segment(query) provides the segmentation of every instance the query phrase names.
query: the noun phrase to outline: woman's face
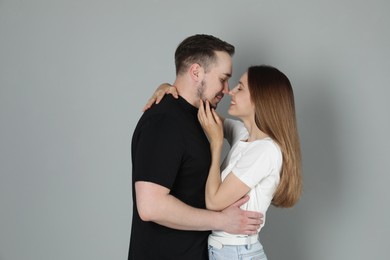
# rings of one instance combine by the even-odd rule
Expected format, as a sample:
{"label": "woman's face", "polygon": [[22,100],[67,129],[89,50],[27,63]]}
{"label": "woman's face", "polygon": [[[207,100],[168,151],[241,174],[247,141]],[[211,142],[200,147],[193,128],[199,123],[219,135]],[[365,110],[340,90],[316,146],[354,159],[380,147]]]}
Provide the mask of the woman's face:
{"label": "woman's face", "polygon": [[239,82],[237,86],[232,89],[229,93],[231,96],[231,101],[230,106],[228,112],[230,115],[235,116],[243,120],[247,118],[250,119],[250,118],[254,119],[254,106],[252,102],[251,103],[251,98],[248,83],[248,76],[246,71],[241,77]]}

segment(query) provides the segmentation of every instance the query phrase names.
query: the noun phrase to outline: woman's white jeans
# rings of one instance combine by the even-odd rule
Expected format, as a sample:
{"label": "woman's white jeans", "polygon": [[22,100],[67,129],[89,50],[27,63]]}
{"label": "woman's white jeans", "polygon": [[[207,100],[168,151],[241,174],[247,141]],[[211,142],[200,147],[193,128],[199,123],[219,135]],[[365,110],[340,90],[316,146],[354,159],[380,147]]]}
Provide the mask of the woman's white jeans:
{"label": "woman's white jeans", "polygon": [[238,246],[232,245],[225,245],[220,249],[214,247],[210,245],[208,246],[209,258],[211,260],[263,260],[268,260],[265,253],[263,247],[259,241],[251,245],[242,245]]}

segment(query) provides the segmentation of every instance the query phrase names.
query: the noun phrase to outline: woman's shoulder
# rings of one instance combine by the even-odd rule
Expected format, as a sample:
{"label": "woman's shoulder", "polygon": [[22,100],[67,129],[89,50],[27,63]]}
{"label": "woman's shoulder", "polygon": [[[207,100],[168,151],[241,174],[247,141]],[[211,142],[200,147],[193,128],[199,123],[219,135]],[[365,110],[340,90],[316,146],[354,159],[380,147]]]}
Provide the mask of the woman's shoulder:
{"label": "woman's shoulder", "polygon": [[254,156],[260,160],[268,160],[277,164],[277,165],[281,164],[283,156],[282,157],[282,152],[279,145],[271,138],[269,137],[265,137],[267,138],[260,139],[255,141],[250,144],[246,152],[257,156]]}

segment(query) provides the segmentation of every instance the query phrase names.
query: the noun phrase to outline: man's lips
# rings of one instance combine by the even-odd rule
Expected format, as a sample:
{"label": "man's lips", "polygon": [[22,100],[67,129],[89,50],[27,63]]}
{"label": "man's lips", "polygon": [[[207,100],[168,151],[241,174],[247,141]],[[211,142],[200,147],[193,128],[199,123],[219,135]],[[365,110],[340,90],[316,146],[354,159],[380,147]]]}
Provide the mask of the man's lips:
{"label": "man's lips", "polygon": [[217,94],[215,98],[218,98],[216,99],[221,100],[224,96],[224,94]]}

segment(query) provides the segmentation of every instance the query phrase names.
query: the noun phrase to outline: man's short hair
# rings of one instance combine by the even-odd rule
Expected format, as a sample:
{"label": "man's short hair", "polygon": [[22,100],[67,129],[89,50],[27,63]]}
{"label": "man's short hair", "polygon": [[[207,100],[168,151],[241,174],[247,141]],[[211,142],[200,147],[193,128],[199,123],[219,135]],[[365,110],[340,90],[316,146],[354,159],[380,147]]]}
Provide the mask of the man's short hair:
{"label": "man's short hair", "polygon": [[216,61],[216,51],[222,51],[227,53],[232,57],[235,51],[234,46],[211,35],[198,34],[189,37],[182,41],[177,48],[175,54],[176,75],[182,74],[186,72],[191,64],[197,63],[207,71],[212,63],[213,65]]}

